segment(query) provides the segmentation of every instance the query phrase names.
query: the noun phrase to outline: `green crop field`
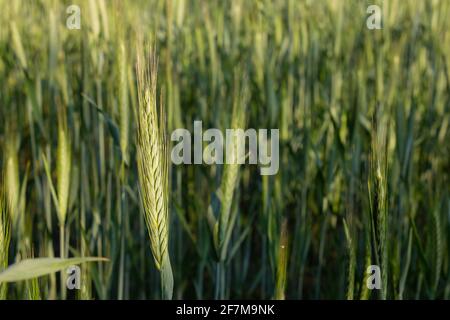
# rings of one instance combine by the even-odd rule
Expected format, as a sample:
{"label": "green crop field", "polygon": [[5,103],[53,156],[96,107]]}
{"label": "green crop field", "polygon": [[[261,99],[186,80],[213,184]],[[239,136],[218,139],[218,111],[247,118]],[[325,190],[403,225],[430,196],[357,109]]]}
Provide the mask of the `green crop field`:
{"label": "green crop field", "polygon": [[[450,299],[450,0],[384,0],[158,0],[0,0],[0,299]],[[258,152],[244,152],[243,162],[218,163],[206,157],[208,140],[194,134],[200,120],[204,133],[212,127],[225,136],[226,129],[268,130],[267,139],[258,139]],[[192,149],[182,149],[189,163],[177,163],[173,161],[174,132],[192,133]],[[266,148],[277,162],[275,173],[263,174],[265,162],[250,162]],[[237,151],[239,139],[232,137],[226,142]]]}

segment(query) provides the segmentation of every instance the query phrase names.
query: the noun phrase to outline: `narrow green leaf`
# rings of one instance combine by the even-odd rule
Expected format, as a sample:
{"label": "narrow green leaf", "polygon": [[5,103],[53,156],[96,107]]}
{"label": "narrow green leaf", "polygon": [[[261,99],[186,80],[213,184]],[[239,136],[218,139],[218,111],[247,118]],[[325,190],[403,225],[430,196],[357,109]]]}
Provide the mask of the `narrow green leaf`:
{"label": "narrow green leaf", "polygon": [[31,279],[57,272],[65,269],[71,266],[87,262],[102,261],[109,261],[108,259],[100,257],[80,257],[76,258],[45,258],[25,259],[11,266],[0,273],[0,282],[13,282]]}

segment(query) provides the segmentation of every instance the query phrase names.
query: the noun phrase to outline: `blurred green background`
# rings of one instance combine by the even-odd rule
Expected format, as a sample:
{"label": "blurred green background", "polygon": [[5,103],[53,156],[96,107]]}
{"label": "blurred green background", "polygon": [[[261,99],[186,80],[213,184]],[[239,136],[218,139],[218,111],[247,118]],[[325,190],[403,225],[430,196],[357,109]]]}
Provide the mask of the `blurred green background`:
{"label": "blurred green background", "polygon": [[[108,263],[82,265],[82,288],[74,293],[61,291],[57,274],[9,285],[0,291],[2,298],[19,299],[159,299],[159,276],[154,265],[139,197],[135,141],[137,94],[135,69],[138,34],[148,43],[154,43],[159,61],[158,90],[166,110],[169,134],[178,127],[193,131],[193,120],[203,120],[203,128],[230,128],[233,104],[238,100],[235,81],[246,78],[249,92],[246,114],[248,128],[280,128],[280,170],[276,176],[260,176],[258,166],[244,165],[240,169],[231,207],[233,220],[226,260],[219,267],[208,221],[208,210],[221,183],[222,166],[194,165],[172,166],[170,177],[170,256],[174,273],[174,298],[351,299],[450,299],[450,195],[449,191],[450,49],[450,2],[445,0],[335,1],[316,0],[134,1],[58,1],[48,0],[14,1],[0,0],[0,145],[9,218],[3,219],[1,269],[24,258],[63,256],[100,256],[110,258]],[[61,230],[49,181],[60,181],[60,130],[64,121],[71,159],[64,243],[59,242]],[[382,289],[369,291],[366,285],[368,265],[379,265],[382,272]],[[382,30],[368,30],[366,9],[373,3],[382,9]],[[68,30],[66,8],[73,3],[80,7],[81,29]],[[7,221],[11,222],[10,233],[4,232]]]}

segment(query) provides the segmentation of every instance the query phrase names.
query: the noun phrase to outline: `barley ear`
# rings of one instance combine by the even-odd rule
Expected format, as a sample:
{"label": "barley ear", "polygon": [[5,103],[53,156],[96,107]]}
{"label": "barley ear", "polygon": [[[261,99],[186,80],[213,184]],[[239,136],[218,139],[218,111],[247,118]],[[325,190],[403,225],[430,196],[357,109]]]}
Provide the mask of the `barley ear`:
{"label": "barley ear", "polygon": [[372,131],[372,142],[370,160],[369,185],[369,199],[370,205],[373,242],[373,250],[375,254],[375,259],[381,270],[382,285],[381,292],[381,297],[383,300],[387,298],[388,278],[388,222],[387,177],[388,141],[387,143],[388,122],[385,115],[382,113],[382,109],[378,108],[373,122]]}
{"label": "barley ear", "polygon": [[7,128],[5,146],[5,158],[4,156],[5,166],[4,170],[5,196],[6,202],[8,206],[8,210],[10,214],[12,226],[16,226],[19,214],[19,197],[20,193],[19,170],[19,161],[17,147],[17,136],[14,131],[15,131],[8,123],[6,126]]}
{"label": "barley ear", "polygon": [[120,120],[119,118],[120,128],[120,146],[124,164],[128,164],[129,160],[128,152],[129,126],[129,108],[128,99],[127,76],[127,64],[126,47],[122,39],[119,43],[118,65],[119,71],[118,79],[119,78],[118,84],[119,86],[118,90],[119,94],[119,112]]}
{"label": "barley ear", "polygon": [[66,219],[69,196],[71,169],[71,147],[67,125],[65,109],[61,107],[58,111],[58,135],[57,158],[57,185],[58,207],[58,216],[60,225],[64,225]]}
{"label": "barley ear", "polygon": [[150,46],[148,59],[145,61],[143,48],[138,43],[137,52],[137,62],[136,67],[138,87],[137,137],[137,163],[141,200],[143,204],[145,219],[150,239],[150,245],[156,266],[161,275],[161,286],[163,299],[171,299],[173,291],[173,278],[168,249],[169,226],[168,205],[168,168],[166,131],[165,117],[162,105],[158,116],[156,99],[157,71],[157,60],[155,51]]}
{"label": "barley ear", "polygon": [[28,66],[25,51],[22,42],[21,38],[20,33],[15,22],[13,20],[10,24],[11,33],[12,39],[12,46],[13,50],[17,57],[21,67],[25,70],[29,67]]}
{"label": "barley ear", "polygon": [[[218,230],[217,249],[219,258],[221,261],[225,260],[227,253],[228,243],[233,227],[233,219],[231,219],[231,210],[235,191],[238,187],[240,163],[238,157],[243,156],[238,152],[241,143],[245,143],[239,136],[233,135],[230,142],[227,138],[227,160],[224,166],[222,180],[218,194],[220,198],[220,215],[217,228]],[[241,129],[245,130],[246,118],[246,109],[249,99],[249,95],[247,77],[236,71],[235,78],[234,97],[231,124],[231,129]]]}

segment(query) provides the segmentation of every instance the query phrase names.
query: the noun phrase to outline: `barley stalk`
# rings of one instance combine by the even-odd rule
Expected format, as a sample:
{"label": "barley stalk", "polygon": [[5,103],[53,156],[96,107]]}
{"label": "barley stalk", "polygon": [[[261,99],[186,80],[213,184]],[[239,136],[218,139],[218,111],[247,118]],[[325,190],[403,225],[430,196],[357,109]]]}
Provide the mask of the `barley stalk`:
{"label": "barley stalk", "polygon": [[19,196],[20,192],[19,169],[19,165],[17,149],[16,137],[14,133],[9,128],[7,135],[7,140],[5,144],[5,181],[6,191],[5,191],[10,214],[11,218],[12,225],[15,226],[18,218],[19,212]]}
{"label": "barley stalk", "polygon": [[123,41],[120,41],[119,48],[118,62],[119,74],[119,105],[120,127],[120,145],[123,159],[124,163],[128,163],[128,150],[129,128],[129,108],[128,101],[127,78],[127,69],[126,50]]}
{"label": "barley stalk", "polygon": [[[231,163],[225,163],[222,179],[219,192],[221,200],[220,214],[218,228],[218,250],[219,258],[221,261],[225,260],[228,244],[228,236],[231,232],[232,226],[230,216],[234,194],[238,184],[239,170],[240,166],[238,157],[241,156],[238,151],[238,148],[241,142],[240,137],[233,135],[231,141],[227,141],[226,144],[231,144],[231,148],[228,148],[232,152],[226,156],[231,158]],[[248,102],[248,91],[246,77],[242,77],[243,80],[239,80],[238,77],[243,76],[236,72],[235,87],[232,117],[231,124],[231,129],[244,129],[246,119],[245,115],[246,105]]]}
{"label": "barley stalk", "polygon": [[344,229],[347,242],[347,246],[349,259],[348,276],[347,299],[349,300],[353,300],[354,296],[354,287],[355,277],[356,257],[355,248],[353,242],[352,236],[347,222],[345,218],[343,221],[344,225]]}
{"label": "barley stalk", "polygon": [[[220,205],[218,221],[213,220],[212,224],[213,228],[212,232],[218,261],[216,268],[216,288],[215,295],[216,299],[223,299],[225,296],[225,289],[226,277],[225,263],[227,256],[228,247],[236,218],[236,213],[231,215],[234,195],[238,185],[240,164],[239,159],[242,155],[239,151],[240,140],[242,137],[235,135],[230,135],[231,141],[226,140],[227,148],[227,160],[224,166],[221,183],[217,194],[220,201]],[[231,118],[231,129],[244,129],[246,120],[245,111],[249,96],[247,78],[236,69],[235,72],[234,84],[233,107]]]}
{"label": "barley stalk", "polygon": [[364,216],[364,225],[365,251],[364,265],[363,274],[362,280],[360,288],[360,300],[368,300],[370,296],[369,289],[367,285],[367,282],[369,275],[367,271],[369,267],[372,263],[371,244],[371,231],[370,216],[370,212]]}
{"label": "barley stalk", "polygon": [[443,259],[443,250],[441,230],[441,226],[439,214],[439,208],[433,208],[432,213],[433,225],[434,233],[435,255],[435,265],[433,284],[433,290],[436,291],[438,287],[440,276]]}
{"label": "barley stalk", "polygon": [[19,61],[21,66],[23,69],[27,69],[28,66],[24,48],[23,47],[21,38],[20,33],[15,22],[11,22],[10,27],[11,27],[12,39],[12,43],[13,49]]}
{"label": "barley stalk", "polygon": [[280,237],[278,247],[277,260],[276,277],[276,281],[275,300],[284,300],[285,296],[287,276],[287,271],[288,249],[288,230],[287,219],[285,219],[282,224],[280,233]]}
{"label": "barley stalk", "polygon": [[388,262],[388,246],[387,241],[388,225],[387,186],[387,119],[384,118],[381,109],[377,109],[372,132],[372,145],[370,162],[369,191],[369,195],[371,211],[372,230],[375,256],[377,262],[380,266],[382,283],[381,294],[381,299],[387,299]]}
{"label": "barley stalk", "polygon": [[57,181],[58,203],[58,216],[60,225],[64,225],[66,220],[68,206],[70,182],[71,168],[71,147],[64,109],[61,109],[61,111],[58,115],[58,135],[57,158]]}
{"label": "barley stalk", "polygon": [[[8,264],[9,245],[11,236],[10,231],[10,221],[8,213],[8,206],[7,201],[5,196],[3,183],[4,179],[2,174],[2,178],[0,182],[0,271],[7,268]],[[7,291],[7,284],[3,282],[0,286],[0,300],[6,299]]]}
{"label": "barley stalk", "polygon": [[[65,225],[67,213],[70,190],[70,183],[72,160],[71,144],[68,131],[65,106],[58,109],[57,119],[58,117],[58,125],[57,134],[58,138],[57,155],[57,186],[56,191],[52,181],[49,165],[45,156],[43,157],[44,167],[47,177],[52,197],[56,207],[59,225],[59,233],[60,257],[64,259],[66,250]],[[65,297],[65,277],[64,273],[61,273],[61,295],[64,300]]]}
{"label": "barley stalk", "polygon": [[136,69],[137,73],[138,87],[137,138],[137,162],[141,199],[143,204],[146,224],[149,233],[151,248],[156,266],[161,274],[162,296],[166,299],[171,299],[173,290],[173,279],[168,250],[169,224],[168,207],[168,165],[165,129],[165,120],[161,105],[160,117],[158,117],[156,98],[157,72],[157,63],[156,52],[149,47],[149,60],[145,60],[142,48],[138,46],[138,51]]}

